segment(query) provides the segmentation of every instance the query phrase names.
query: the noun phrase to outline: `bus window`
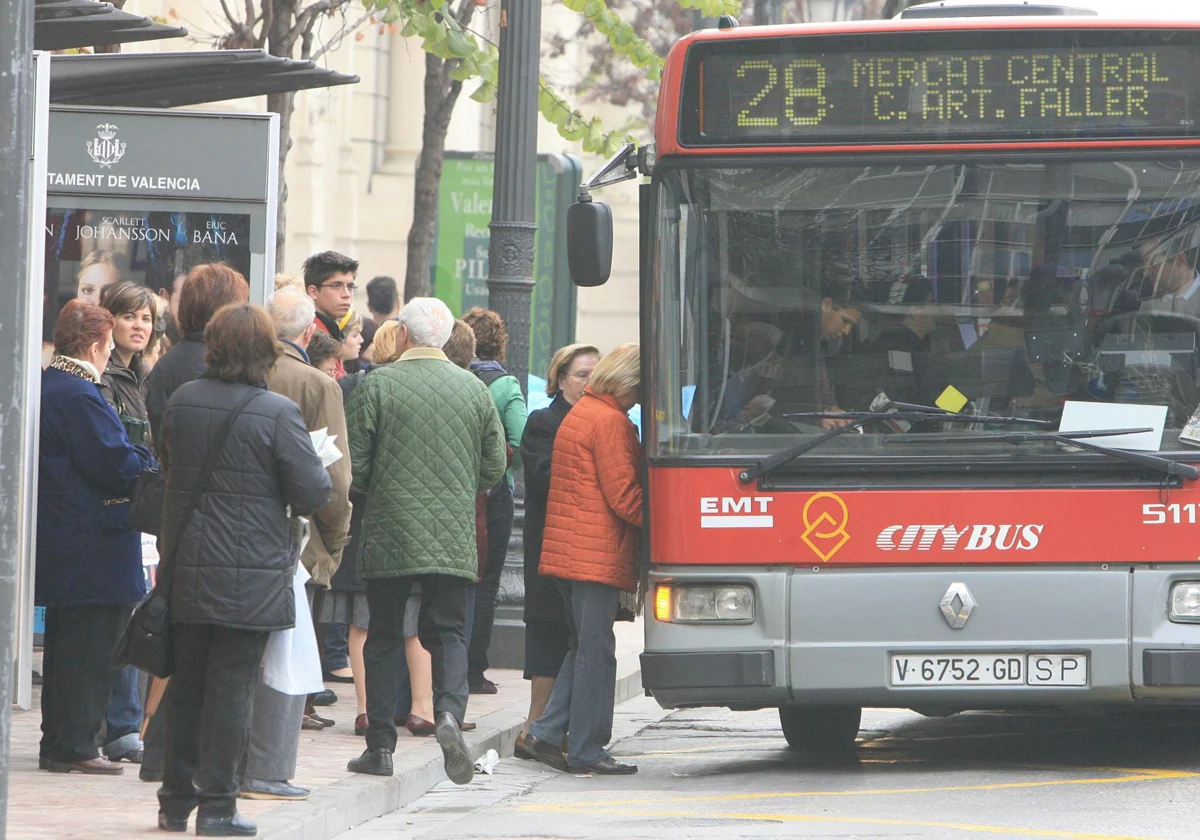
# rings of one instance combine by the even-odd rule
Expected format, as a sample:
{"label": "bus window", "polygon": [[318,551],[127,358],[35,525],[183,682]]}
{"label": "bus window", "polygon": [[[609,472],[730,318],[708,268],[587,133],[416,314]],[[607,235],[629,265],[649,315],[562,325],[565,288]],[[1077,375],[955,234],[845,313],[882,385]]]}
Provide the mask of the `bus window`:
{"label": "bus window", "polygon": [[[840,414],[867,410],[882,397],[970,412],[1057,421],[1067,400],[1156,404],[1169,407],[1164,448],[1174,448],[1178,432],[1200,402],[1200,273],[1200,164],[1178,159],[1075,161],[1059,156],[1045,159],[941,161],[918,165],[756,165],[667,169],[658,176],[657,269],[663,290],[655,314],[658,351],[656,444],[661,452],[761,450],[779,446],[766,437],[814,435],[845,421]],[[860,454],[896,454],[877,444],[880,434],[979,431],[920,423],[916,428],[878,427],[836,440],[836,448]]]}

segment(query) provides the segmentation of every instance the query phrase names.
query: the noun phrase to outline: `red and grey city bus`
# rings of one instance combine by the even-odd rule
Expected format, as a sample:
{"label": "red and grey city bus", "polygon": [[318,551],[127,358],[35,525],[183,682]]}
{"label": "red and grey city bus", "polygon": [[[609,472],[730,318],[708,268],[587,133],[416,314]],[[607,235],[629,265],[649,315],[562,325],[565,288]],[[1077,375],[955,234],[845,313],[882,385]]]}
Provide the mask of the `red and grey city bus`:
{"label": "red and grey city bus", "polygon": [[1200,697],[1200,374],[1200,23],[1116,20],[1067,8],[946,3],[913,8],[893,20],[740,28],[731,20],[681,39],[666,59],[652,147],[622,150],[583,190],[570,218],[573,277],[584,286],[605,282],[611,257],[611,214],[588,191],[640,171],[643,386],[643,439],[647,460],[647,597],[642,682],[664,707],[776,708],[792,747],[827,749],[852,745],[864,705],[945,714],[967,709],[1196,704]]}

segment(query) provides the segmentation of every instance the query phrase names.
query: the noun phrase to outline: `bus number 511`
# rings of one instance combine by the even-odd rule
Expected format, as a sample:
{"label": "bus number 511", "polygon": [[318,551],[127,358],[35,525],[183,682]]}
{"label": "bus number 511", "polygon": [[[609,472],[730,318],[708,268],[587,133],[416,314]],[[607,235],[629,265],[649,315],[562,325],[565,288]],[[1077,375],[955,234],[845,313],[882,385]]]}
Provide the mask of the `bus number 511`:
{"label": "bus number 511", "polygon": [[1146,504],[1142,505],[1143,519],[1143,524],[1153,525],[1172,524],[1197,524],[1197,503],[1182,504],[1175,504]]}

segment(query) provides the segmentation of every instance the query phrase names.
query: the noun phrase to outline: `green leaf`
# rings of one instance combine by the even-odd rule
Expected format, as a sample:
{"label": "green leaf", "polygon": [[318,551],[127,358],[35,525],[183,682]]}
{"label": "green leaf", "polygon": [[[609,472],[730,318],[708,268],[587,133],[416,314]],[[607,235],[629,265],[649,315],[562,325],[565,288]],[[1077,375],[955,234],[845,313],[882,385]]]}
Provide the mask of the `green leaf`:
{"label": "green leaf", "polygon": [[484,81],[475,92],[470,95],[471,99],[477,102],[484,103],[490,102],[495,98],[497,91],[496,85],[489,81]]}
{"label": "green leaf", "polygon": [[450,32],[448,40],[450,50],[452,54],[460,58],[465,58],[472,55],[476,52],[476,46],[473,38],[468,34],[458,30],[454,30]]}

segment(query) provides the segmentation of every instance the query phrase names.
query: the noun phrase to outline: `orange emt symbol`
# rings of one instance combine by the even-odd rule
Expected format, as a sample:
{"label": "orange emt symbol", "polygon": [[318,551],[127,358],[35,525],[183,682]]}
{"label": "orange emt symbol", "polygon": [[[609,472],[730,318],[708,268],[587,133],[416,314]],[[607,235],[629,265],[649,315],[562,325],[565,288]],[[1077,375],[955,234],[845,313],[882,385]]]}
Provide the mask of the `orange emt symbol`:
{"label": "orange emt symbol", "polygon": [[[805,529],[802,535],[803,540],[823,562],[827,562],[851,539],[846,529],[848,522],[848,508],[843,499],[834,493],[818,493],[809,498],[803,509],[802,516]],[[813,507],[823,500],[829,500],[830,504],[818,506],[819,515],[813,518]]]}

